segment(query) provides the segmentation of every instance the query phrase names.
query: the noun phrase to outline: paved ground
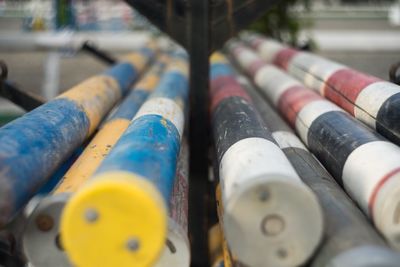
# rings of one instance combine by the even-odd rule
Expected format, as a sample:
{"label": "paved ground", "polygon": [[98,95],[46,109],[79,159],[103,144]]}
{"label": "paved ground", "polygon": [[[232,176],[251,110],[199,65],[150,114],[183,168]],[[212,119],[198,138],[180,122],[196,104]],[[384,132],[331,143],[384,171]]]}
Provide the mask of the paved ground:
{"label": "paved ground", "polygon": [[[8,53],[0,53],[0,58],[7,63],[9,70],[9,79],[18,83],[23,88],[30,91],[41,94],[44,82],[45,72],[44,67],[49,53],[41,52],[26,52],[20,53],[16,52]],[[106,69],[105,65],[88,55],[83,54],[79,55],[61,55],[60,62],[60,89],[63,90],[67,89],[88,77]]]}
{"label": "paved ground", "polygon": [[[9,65],[9,76],[10,80],[15,81],[23,88],[30,91],[41,94],[43,89],[44,77],[44,67],[48,54],[44,52],[0,53],[0,59],[4,60]],[[326,51],[319,53],[327,57],[355,68],[377,76],[384,79],[388,79],[388,72],[390,65],[400,60],[400,53],[394,52],[364,52]],[[60,62],[60,88],[62,91],[69,88],[88,77],[106,69],[106,66],[89,56],[84,54],[79,55],[62,55]]]}

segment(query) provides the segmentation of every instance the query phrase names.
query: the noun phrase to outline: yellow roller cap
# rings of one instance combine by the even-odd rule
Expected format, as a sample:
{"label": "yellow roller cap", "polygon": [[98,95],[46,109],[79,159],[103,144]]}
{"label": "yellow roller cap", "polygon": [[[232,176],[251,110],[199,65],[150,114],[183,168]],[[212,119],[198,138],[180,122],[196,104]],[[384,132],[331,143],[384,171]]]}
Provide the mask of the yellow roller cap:
{"label": "yellow roller cap", "polygon": [[74,195],[65,207],[61,221],[61,235],[63,246],[72,262],[79,267],[122,267],[126,266],[133,267],[150,267],[160,256],[165,243],[167,227],[167,212],[161,196],[157,189],[149,182],[135,175],[124,172],[110,172],[98,176]]}

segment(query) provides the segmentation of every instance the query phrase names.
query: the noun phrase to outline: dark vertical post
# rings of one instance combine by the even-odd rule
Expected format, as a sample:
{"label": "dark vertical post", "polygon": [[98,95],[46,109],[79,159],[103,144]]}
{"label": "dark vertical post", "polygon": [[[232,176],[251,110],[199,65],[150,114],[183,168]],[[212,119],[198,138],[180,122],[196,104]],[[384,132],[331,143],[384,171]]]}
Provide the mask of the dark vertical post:
{"label": "dark vertical post", "polygon": [[190,153],[189,220],[189,228],[191,243],[192,263],[191,267],[198,267],[209,266],[208,261],[207,230],[207,216],[208,212],[207,205],[208,199],[207,195],[208,191],[208,149],[209,145],[208,116],[208,100],[209,67],[210,35],[209,0],[188,0],[187,35],[189,47],[190,61],[190,131],[189,135],[191,152]]}

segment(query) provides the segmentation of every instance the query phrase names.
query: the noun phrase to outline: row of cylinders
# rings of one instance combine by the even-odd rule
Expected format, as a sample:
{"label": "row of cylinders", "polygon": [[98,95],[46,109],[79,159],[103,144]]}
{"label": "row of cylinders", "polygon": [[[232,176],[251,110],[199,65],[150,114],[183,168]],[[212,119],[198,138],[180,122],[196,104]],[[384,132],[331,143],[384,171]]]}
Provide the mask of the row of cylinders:
{"label": "row of cylinders", "polygon": [[[210,113],[215,161],[214,167],[220,231],[210,231],[210,240],[220,240],[210,246],[215,266],[235,264],[245,266],[299,266],[306,263],[312,266],[396,266],[400,256],[385,243],[374,227],[383,235],[393,249],[399,248],[398,201],[399,196],[398,175],[400,153],[398,147],[374,131],[379,129],[376,122],[385,120],[379,108],[394,108],[384,102],[397,94],[388,92],[387,86],[394,92],[396,86],[376,79],[354,82],[365,77],[353,70],[329,65],[326,60],[311,54],[306,55],[258,35],[247,33],[238,40],[229,41],[224,51],[232,60],[217,52],[211,57],[210,88]],[[184,52],[158,53],[156,47],[150,44],[145,48],[126,58],[103,74],[89,79],[42,106],[0,129],[0,165],[1,173],[0,215],[3,226],[12,228],[8,222],[19,219],[21,209],[30,201],[26,209],[28,217],[23,236],[23,247],[28,260],[34,266],[189,266],[190,256],[187,228],[188,186],[188,148],[185,140],[185,124],[188,107],[187,59]],[[377,102],[367,98],[377,95],[374,90],[383,90],[386,97],[375,113],[375,128],[371,129],[352,117],[359,113],[344,112],[347,95],[361,94],[369,86],[361,101],[353,96],[353,110],[368,100],[371,106]],[[342,109],[304,86],[301,82],[316,85],[321,95],[332,90],[340,95],[328,99],[339,105]],[[283,121],[270,105],[274,106],[290,126]],[[396,127],[385,127],[388,133],[395,133]],[[223,261],[217,252],[224,253]],[[268,63],[275,63],[282,71]],[[369,110],[362,108],[371,117]],[[369,218],[369,223],[361,211]]]}

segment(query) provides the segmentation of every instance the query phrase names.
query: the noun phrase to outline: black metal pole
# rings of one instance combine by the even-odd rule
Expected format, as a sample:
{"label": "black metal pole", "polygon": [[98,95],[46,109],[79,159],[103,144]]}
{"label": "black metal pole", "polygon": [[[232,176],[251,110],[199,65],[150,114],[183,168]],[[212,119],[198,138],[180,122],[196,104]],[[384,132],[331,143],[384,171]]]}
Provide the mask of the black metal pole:
{"label": "black metal pole", "polygon": [[189,230],[191,243],[192,263],[191,267],[198,267],[209,266],[208,251],[208,241],[207,237],[208,225],[207,219],[208,211],[208,169],[209,163],[208,158],[209,136],[208,108],[209,62],[208,60],[210,51],[210,21],[209,12],[210,5],[209,0],[189,0],[188,4],[187,31],[190,59],[190,108],[190,146],[191,150],[190,157],[189,216]]}
{"label": "black metal pole", "polygon": [[47,102],[40,96],[23,90],[19,88],[14,84],[10,81],[6,80],[8,75],[8,69],[6,63],[0,60],[0,96],[5,98],[24,109],[27,111],[30,111]]}
{"label": "black metal pole", "polygon": [[108,65],[113,65],[117,63],[117,59],[116,59],[108,53],[99,49],[90,41],[85,41],[82,46],[81,49],[81,50],[86,52],[90,54],[103,62]]}

